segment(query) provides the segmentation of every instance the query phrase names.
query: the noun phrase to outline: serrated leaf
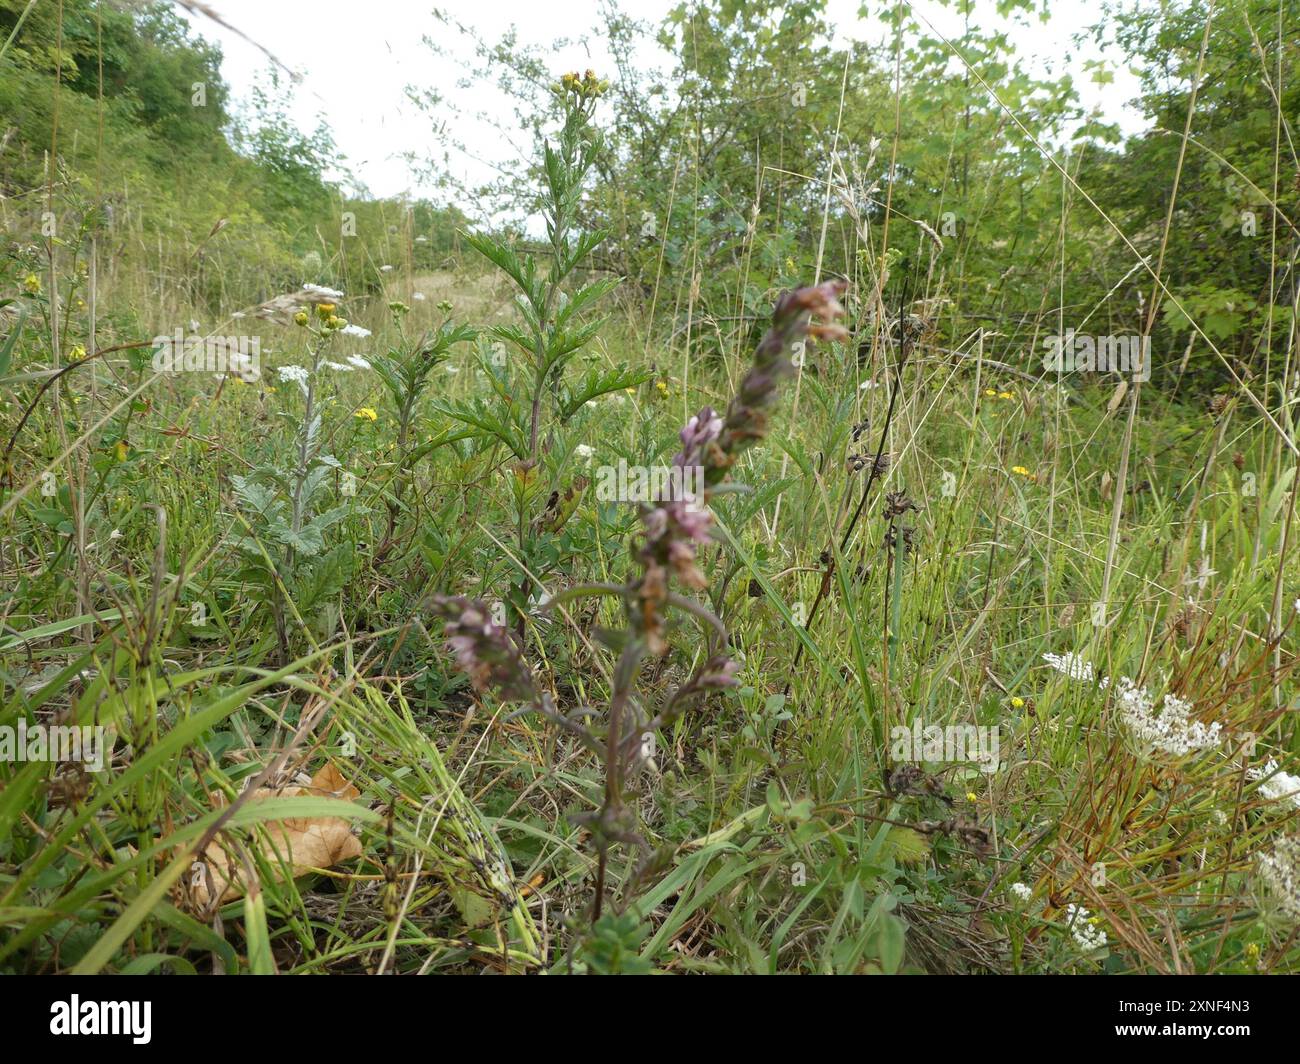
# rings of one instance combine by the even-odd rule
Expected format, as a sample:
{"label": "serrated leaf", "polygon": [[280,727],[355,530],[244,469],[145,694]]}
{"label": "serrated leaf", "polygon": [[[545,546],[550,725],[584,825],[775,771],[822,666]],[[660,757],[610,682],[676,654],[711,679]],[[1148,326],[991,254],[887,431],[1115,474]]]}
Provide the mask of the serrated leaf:
{"label": "serrated leaf", "polygon": [[883,854],[891,857],[901,865],[918,865],[928,859],[930,852],[930,839],[912,828],[893,826],[884,842]]}

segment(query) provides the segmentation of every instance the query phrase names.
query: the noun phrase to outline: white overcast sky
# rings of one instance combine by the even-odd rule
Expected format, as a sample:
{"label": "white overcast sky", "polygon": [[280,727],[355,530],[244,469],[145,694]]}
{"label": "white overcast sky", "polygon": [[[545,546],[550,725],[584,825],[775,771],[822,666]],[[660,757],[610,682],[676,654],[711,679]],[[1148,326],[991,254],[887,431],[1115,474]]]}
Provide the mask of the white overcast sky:
{"label": "white overcast sky", "polygon": [[[210,0],[210,5],[228,23],[267,48],[302,77],[290,115],[305,131],[315,128],[317,115],[324,115],[353,173],[377,196],[424,192],[402,156],[407,150],[421,153],[432,144],[428,119],[406,97],[407,84],[433,88],[467,112],[485,111],[510,119],[510,105],[491,85],[462,86],[465,70],[433,55],[421,40],[426,33],[454,43],[426,0],[225,0]],[[1137,93],[1137,81],[1129,71],[1117,67],[1113,84],[1094,85],[1084,65],[1089,59],[1117,60],[1088,43],[1076,51],[1070,38],[1100,16],[1099,7],[1074,0],[1052,0],[1050,21],[1019,25],[998,19],[994,0],[976,2],[975,24],[1007,29],[1021,59],[1036,73],[1072,73],[1086,107],[1099,109],[1128,133],[1141,126],[1126,104]],[[473,27],[486,40],[495,41],[514,26],[521,43],[547,45],[558,37],[591,38],[589,48],[578,46],[554,50],[554,69],[610,68],[599,36],[598,0],[444,0],[437,6],[453,20]],[[236,108],[271,64],[258,48],[206,18],[187,15],[197,30],[224,50],[223,73],[233,93]],[[474,157],[453,157],[450,165],[473,186],[492,176],[488,162],[509,162],[514,150],[488,125],[461,122],[455,131]],[[884,30],[878,21],[858,19],[859,0],[830,0],[828,13],[840,36],[876,40]],[[960,36],[961,20],[937,0],[913,0],[912,9],[948,38]],[[674,5],[674,0],[618,0],[621,11],[657,23]],[[667,68],[669,59],[651,50],[642,58]]]}

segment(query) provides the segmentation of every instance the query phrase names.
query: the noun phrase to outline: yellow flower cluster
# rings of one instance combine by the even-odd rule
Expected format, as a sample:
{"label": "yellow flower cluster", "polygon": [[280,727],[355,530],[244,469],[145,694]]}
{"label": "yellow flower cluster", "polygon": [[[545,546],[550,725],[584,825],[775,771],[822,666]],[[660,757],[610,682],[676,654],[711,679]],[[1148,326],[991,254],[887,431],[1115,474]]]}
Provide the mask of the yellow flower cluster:
{"label": "yellow flower cluster", "polygon": [[[337,306],[331,302],[323,302],[315,305],[316,315],[328,331],[340,330],[348,325],[347,319],[340,317],[336,314]],[[294,316],[293,321],[301,327],[306,327],[310,321],[310,316],[306,310],[300,310]]]}
{"label": "yellow flower cluster", "polygon": [[570,92],[582,99],[593,99],[602,95],[609,89],[610,85],[609,81],[598,78],[594,71],[588,68],[582,76],[575,72],[565,73],[556,87],[557,91],[564,92]]}

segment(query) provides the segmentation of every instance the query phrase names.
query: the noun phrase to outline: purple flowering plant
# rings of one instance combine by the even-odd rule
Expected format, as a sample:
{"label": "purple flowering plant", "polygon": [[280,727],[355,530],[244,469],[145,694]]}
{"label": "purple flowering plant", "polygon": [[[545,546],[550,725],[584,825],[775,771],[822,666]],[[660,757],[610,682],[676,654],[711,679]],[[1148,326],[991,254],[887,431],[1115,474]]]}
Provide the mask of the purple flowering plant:
{"label": "purple flowering plant", "polygon": [[[628,621],[623,631],[600,636],[618,654],[603,737],[584,723],[590,713],[584,706],[564,715],[537,682],[509,630],[494,622],[486,605],[460,597],[437,596],[432,611],[444,620],[447,639],[460,667],[478,691],[493,690],[502,700],[526,703],[521,712],[537,711],[602,758],[604,769],[604,797],[600,808],[573,818],[589,830],[598,859],[591,920],[599,920],[604,902],[608,856],[615,843],[648,850],[624,796],[624,783],[641,754],[645,737],[668,727],[711,692],[737,686],[738,663],[729,658],[723,621],[691,594],[706,589],[708,581],[699,564],[698,549],[710,541],[713,520],[708,500],[727,487],[731,469],[745,450],[766,436],[781,381],[796,372],[791,356],[796,344],[806,340],[845,340],[848,332],[838,323],[845,282],[834,281],[786,292],[776,303],[771,327],[758,346],[754,360],[723,415],[706,405],[680,431],[681,450],[674,456],[674,466],[703,470],[703,498],[678,498],[640,505],[641,530],[632,547],[637,570],[625,584],[593,583],[575,586],[554,597],[548,608],[579,597],[612,596],[622,600]],[[692,675],[648,710],[635,695],[638,675],[645,660],[668,653],[668,617],[674,609],[696,619],[708,639],[708,653]],[[639,872],[662,864],[663,854],[650,856]]]}

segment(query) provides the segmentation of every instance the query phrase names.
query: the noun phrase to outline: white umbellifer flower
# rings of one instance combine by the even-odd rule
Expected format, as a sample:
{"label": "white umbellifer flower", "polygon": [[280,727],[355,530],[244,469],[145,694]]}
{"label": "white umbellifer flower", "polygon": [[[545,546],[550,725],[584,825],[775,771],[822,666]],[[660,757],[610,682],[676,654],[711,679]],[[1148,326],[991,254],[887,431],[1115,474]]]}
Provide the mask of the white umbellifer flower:
{"label": "white umbellifer flower", "polygon": [[380,267],[381,272],[389,272],[393,270],[393,265],[385,264]]}
{"label": "white umbellifer flower", "polygon": [[1082,951],[1091,952],[1105,947],[1108,941],[1106,933],[1099,927],[1093,924],[1091,915],[1084,907],[1069,903],[1066,908],[1066,920],[1072,935]]}
{"label": "white umbellifer flower", "polygon": [[350,372],[354,371],[356,367],[345,363],[341,363],[330,361],[326,361],[321,364],[330,369],[339,372]]}
{"label": "white umbellifer flower", "polygon": [[336,300],[341,299],[345,296],[343,292],[326,287],[308,283],[303,284],[303,292],[320,297],[325,300]]}
{"label": "white umbellifer flower", "polygon": [[1032,890],[1029,886],[1022,882],[1015,882],[1010,885],[1009,890],[1016,898],[1023,902],[1027,902],[1031,900],[1032,896]]}
{"label": "white umbellifer flower", "polygon": [[353,368],[368,370],[372,368],[370,363],[366,359],[359,355],[354,354],[347,356],[347,361]]}
{"label": "white umbellifer flower", "polygon": [[591,458],[594,454],[594,448],[585,444],[578,444],[575,448],[574,452],[578,457],[585,458]]}
{"label": "white umbellifer flower", "polygon": [[1300,839],[1292,837],[1279,840],[1275,845],[1272,854],[1258,854],[1258,874],[1270,891],[1275,895],[1281,909],[1294,919],[1300,920]]}
{"label": "white umbellifer flower", "polygon": [[425,294],[421,292],[414,292],[411,298],[415,301],[424,301],[426,298]]}
{"label": "white umbellifer flower", "polygon": [[349,324],[338,331],[343,335],[353,336],[361,338],[365,338],[371,336],[371,331],[363,327],[353,324]]}
{"label": "white umbellifer flower", "polygon": [[307,369],[301,366],[295,365],[279,366],[277,370],[280,381],[285,382],[295,382],[301,384],[305,384],[309,375]]}
{"label": "white umbellifer flower", "polygon": [[1258,791],[1261,796],[1270,801],[1280,801],[1289,800],[1293,805],[1300,809],[1300,778],[1280,770],[1276,760],[1271,759],[1261,768],[1251,768],[1245,773],[1250,780],[1263,780]]}
{"label": "white umbellifer flower", "polygon": [[863,391],[875,389],[878,386],[876,381],[870,380],[865,380],[859,386],[859,390]]}
{"label": "white umbellifer flower", "polygon": [[1138,741],[1164,753],[1181,757],[1193,751],[1216,746],[1220,741],[1221,725],[1218,721],[1208,725],[1189,719],[1193,705],[1171,693],[1165,693],[1160,711],[1155,709],[1155,701],[1146,688],[1137,686],[1129,677],[1121,677],[1116,684],[1116,694],[1123,722]]}
{"label": "white umbellifer flower", "polygon": [[1042,655],[1044,661],[1054,669],[1071,679],[1090,683],[1094,679],[1093,665],[1081,656],[1070,651],[1062,655],[1047,653]]}

